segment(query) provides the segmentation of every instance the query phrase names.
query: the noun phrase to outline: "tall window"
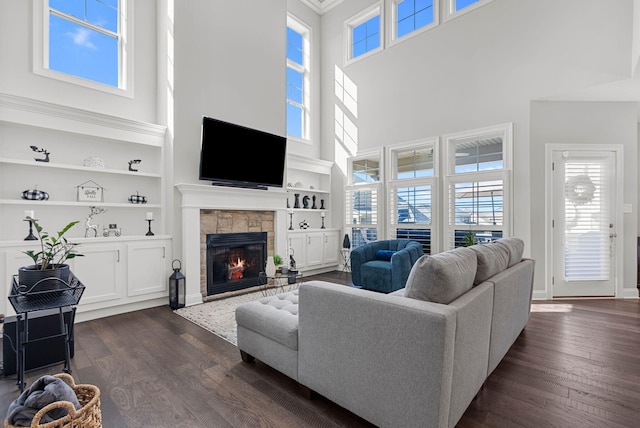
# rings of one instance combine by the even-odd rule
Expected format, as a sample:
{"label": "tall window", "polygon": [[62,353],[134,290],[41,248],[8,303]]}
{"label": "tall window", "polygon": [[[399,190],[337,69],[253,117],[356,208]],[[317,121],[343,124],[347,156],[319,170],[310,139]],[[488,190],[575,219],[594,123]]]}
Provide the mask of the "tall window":
{"label": "tall window", "polygon": [[444,19],[446,20],[466,13],[490,2],[494,0],[443,0],[445,4],[444,6]]}
{"label": "tall window", "polygon": [[390,0],[391,7],[393,36],[392,37],[394,40],[399,39],[420,29],[425,29],[432,24],[437,23],[437,8],[438,0]]}
{"label": "tall window", "polygon": [[390,149],[389,161],[391,165],[390,178],[388,182],[388,188],[389,236],[393,238],[415,240],[421,243],[426,254],[430,254],[434,237],[432,231],[436,224],[435,219],[437,211],[434,206],[436,189],[435,154],[437,140],[433,139],[416,145],[400,147]]}
{"label": "tall window", "polygon": [[34,4],[36,28],[42,35],[35,40],[37,53],[35,68],[37,73],[84,85],[90,86],[94,83],[120,89],[126,89],[129,78],[127,40],[126,0],[35,0]]}
{"label": "tall window", "polygon": [[445,137],[446,151],[448,199],[448,225],[447,234],[449,247],[465,245],[475,242],[488,242],[510,234],[510,183],[509,179],[512,130],[511,125],[504,125]]}
{"label": "tall window", "polygon": [[310,99],[310,29],[292,16],[288,16],[287,37],[287,75],[286,79],[287,91],[287,107],[286,114],[287,136],[305,140],[310,140]]}
{"label": "tall window", "polygon": [[380,216],[379,210],[382,205],[380,198],[381,180],[381,166],[382,156],[380,151],[372,154],[353,158],[350,161],[349,185],[346,186],[345,193],[346,230],[350,230],[351,234],[352,247],[356,248],[368,242],[377,240],[381,236],[379,220]]}
{"label": "tall window", "polygon": [[352,18],[346,22],[347,44],[347,62],[354,59],[365,56],[371,53],[376,52],[382,49],[382,31],[381,8],[379,3]]}

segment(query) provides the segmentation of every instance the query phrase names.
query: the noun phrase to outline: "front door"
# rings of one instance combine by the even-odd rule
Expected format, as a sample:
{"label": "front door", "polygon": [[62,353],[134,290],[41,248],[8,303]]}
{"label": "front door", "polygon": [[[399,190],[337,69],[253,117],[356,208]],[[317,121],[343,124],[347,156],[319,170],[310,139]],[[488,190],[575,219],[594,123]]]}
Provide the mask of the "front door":
{"label": "front door", "polygon": [[553,151],[553,175],[552,179],[553,205],[553,269],[552,288],[554,297],[575,296],[615,296],[616,262],[616,237],[615,212],[617,193],[616,185],[615,151]]}

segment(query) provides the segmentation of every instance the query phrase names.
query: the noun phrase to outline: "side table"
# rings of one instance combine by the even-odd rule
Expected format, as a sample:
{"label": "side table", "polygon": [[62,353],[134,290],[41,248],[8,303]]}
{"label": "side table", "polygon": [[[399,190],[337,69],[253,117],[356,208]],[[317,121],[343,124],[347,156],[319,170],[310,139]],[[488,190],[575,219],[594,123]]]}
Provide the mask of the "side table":
{"label": "side table", "polygon": [[[17,377],[17,384],[22,392],[25,386],[24,377],[26,363],[25,354],[26,345],[39,341],[59,337],[63,338],[65,349],[65,364],[64,371],[70,374],[70,344],[73,332],[73,321],[75,317],[75,310],[85,289],[84,285],[77,279],[74,274],[70,273],[69,282],[61,284],[59,289],[35,292],[29,290],[25,291],[23,286],[18,285],[18,275],[13,275],[12,294],[8,298],[16,313]],[[35,339],[29,339],[29,314],[57,308],[60,328],[59,333]],[[72,317],[65,320],[63,308],[72,308]]]}
{"label": "side table", "polygon": [[259,275],[259,283],[263,296],[267,296],[276,294],[279,292],[292,291],[298,288],[303,280],[303,274],[299,272],[295,274],[290,273],[284,274],[280,274],[268,275],[262,271]]}
{"label": "side table", "polygon": [[341,250],[340,248],[340,254],[342,258],[342,272],[351,272],[350,263],[350,249],[346,248],[342,248]]}

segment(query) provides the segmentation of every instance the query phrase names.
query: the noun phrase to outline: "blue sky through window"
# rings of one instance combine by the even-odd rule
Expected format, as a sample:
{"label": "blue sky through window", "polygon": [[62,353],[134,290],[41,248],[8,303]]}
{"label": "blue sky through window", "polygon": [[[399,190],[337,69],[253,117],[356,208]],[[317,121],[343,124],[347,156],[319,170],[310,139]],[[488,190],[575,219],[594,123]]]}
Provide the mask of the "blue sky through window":
{"label": "blue sky through window", "polygon": [[397,4],[397,37],[399,38],[427,25],[433,23],[434,19],[433,4],[433,0],[405,0]]}
{"label": "blue sky through window", "polygon": [[303,65],[303,36],[299,33],[292,29],[288,27],[287,30],[287,58],[292,61],[300,65]]}
{"label": "blue sky through window", "polygon": [[[118,87],[119,65],[119,49],[117,37],[105,34],[90,27],[79,24],[56,14],[50,12],[49,19],[49,65],[50,69],[108,85]],[[53,9],[114,33],[118,31],[118,0],[49,0],[49,6]]]}
{"label": "blue sky through window", "polygon": [[455,5],[455,10],[458,11],[465,8],[470,5],[478,2],[478,0],[456,0]]}
{"label": "blue sky through window", "polygon": [[[304,72],[297,68],[292,68],[290,65],[287,69],[286,81],[287,91],[287,102],[286,119],[287,135],[299,138],[303,137],[303,123],[304,118],[303,114],[304,96]],[[303,35],[287,26],[287,59],[292,62],[301,67],[304,65],[304,39]]]}
{"label": "blue sky through window", "polygon": [[380,46],[380,15],[376,15],[376,16],[361,24],[353,28],[352,33],[352,57],[355,58]]}

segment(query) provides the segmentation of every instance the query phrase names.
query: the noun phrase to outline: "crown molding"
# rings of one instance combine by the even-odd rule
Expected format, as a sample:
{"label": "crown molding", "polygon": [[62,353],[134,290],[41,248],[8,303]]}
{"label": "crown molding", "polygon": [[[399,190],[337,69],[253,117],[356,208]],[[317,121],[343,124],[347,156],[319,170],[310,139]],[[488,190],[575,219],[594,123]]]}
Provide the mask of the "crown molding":
{"label": "crown molding", "polygon": [[305,4],[310,8],[317,13],[321,15],[327,12],[339,4],[343,2],[343,0],[301,0],[301,2]]}

